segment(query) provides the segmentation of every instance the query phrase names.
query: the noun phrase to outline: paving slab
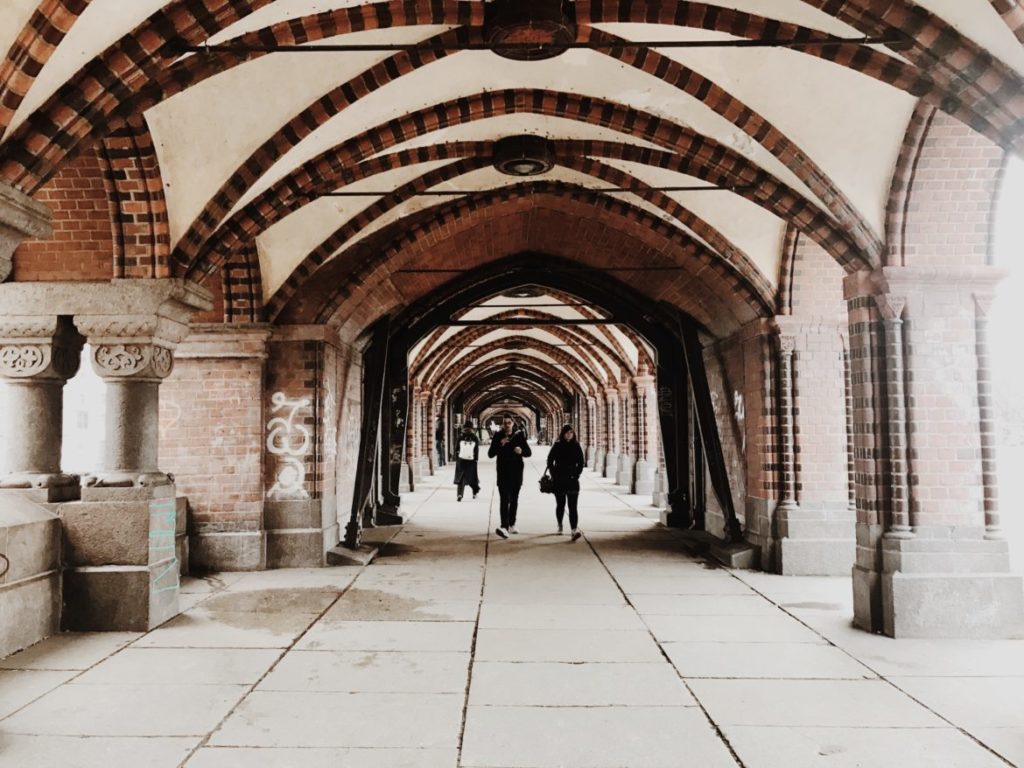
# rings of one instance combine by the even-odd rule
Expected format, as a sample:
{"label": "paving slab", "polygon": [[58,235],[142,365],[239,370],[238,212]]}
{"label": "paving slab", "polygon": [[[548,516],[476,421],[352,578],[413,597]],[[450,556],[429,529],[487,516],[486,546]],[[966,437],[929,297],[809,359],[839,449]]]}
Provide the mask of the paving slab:
{"label": "paving slab", "polygon": [[66,682],[77,674],[75,671],[0,670],[0,720]]}
{"label": "paving slab", "polygon": [[0,669],[43,670],[85,670],[141,637],[140,633],[118,632],[107,633],[66,633],[52,636],[22,651],[0,660]]}
{"label": "paving slab", "polygon": [[657,646],[646,631],[621,630],[613,631],[589,630],[509,630],[479,629],[475,658],[480,661],[537,662],[560,662],[573,663],[596,662],[658,662],[664,660]]}
{"label": "paving slab", "polygon": [[826,643],[821,636],[785,614],[780,612],[752,618],[747,616],[677,616],[649,615],[644,618],[646,623],[657,640],[664,642],[720,642],[739,641],[769,643]]}
{"label": "paving slab", "polygon": [[342,621],[330,622],[322,621],[312,628],[295,647],[299,650],[401,651],[469,651],[473,635],[474,625],[470,622],[411,622],[389,621]]}
{"label": "paving slab", "polygon": [[204,747],[186,764],[185,768],[455,768],[458,752],[454,749],[379,749],[309,748],[258,748]]}
{"label": "paving slab", "polygon": [[367,651],[295,651],[286,655],[274,669],[259,685],[257,691],[317,691],[340,692],[416,693],[461,693],[465,691],[470,658],[468,653],[439,652]]}
{"label": "paving slab", "polygon": [[683,682],[674,675],[669,665],[664,663],[510,663],[477,661],[474,665],[469,702],[471,706],[691,706],[697,705]]}
{"label": "paving slab", "polygon": [[469,707],[461,763],[464,768],[620,768],[624,766],[650,768],[680,768],[683,754],[687,764],[704,768],[736,768],[736,763],[699,709],[691,707]]}
{"label": "paving slab", "polygon": [[212,737],[209,743],[214,746],[275,747],[452,748],[457,747],[464,697],[460,694],[304,693],[257,691],[251,694]]}
{"label": "paving slab", "polygon": [[130,647],[120,651],[75,679],[72,685],[141,685],[158,686],[187,684],[206,685],[254,685],[281,656],[280,649],[218,648],[162,648]]}
{"label": "paving slab", "polygon": [[762,678],[815,679],[870,679],[876,677],[871,671],[841,650],[831,646],[802,643],[693,642],[666,642],[661,645],[682,677],[689,678]]}
{"label": "paving slab", "polygon": [[631,607],[624,605],[557,605],[535,604],[531,605],[486,603],[482,606],[480,616],[480,627],[487,629],[558,629],[575,630],[586,629],[609,630],[645,630],[644,624]]}
{"label": "paving slab", "polygon": [[150,737],[204,735],[214,728],[247,691],[247,685],[180,685],[148,686],[126,685],[67,685],[54,690],[3,721],[3,732],[14,734],[82,736],[121,736]]}
{"label": "paving slab", "polygon": [[878,728],[945,728],[949,725],[884,681],[866,680],[723,680],[698,679],[688,681],[694,694],[716,723],[726,725],[847,727]]}
{"label": "paving slab", "polygon": [[237,612],[214,612],[198,608],[185,614],[180,615],[149,633],[136,642],[136,647],[151,648],[285,648],[292,644],[298,636],[308,628],[317,617],[312,614],[261,614]]}
{"label": "paving slab", "polygon": [[397,595],[372,589],[352,588],[323,616],[323,621],[330,623],[337,621],[369,620],[380,621],[475,621],[479,610],[479,600],[452,601],[421,599]]}
{"label": "paving slab", "polygon": [[660,595],[634,594],[630,596],[630,602],[637,612],[642,615],[711,616],[758,616],[775,615],[781,612],[778,608],[753,593],[744,595]]}
{"label": "paving slab", "polygon": [[0,731],[0,768],[42,768],[46,766],[59,766],[63,768],[112,768],[124,766],[144,766],[148,768],[177,768],[199,742],[198,737],[86,737],[14,735]]}
{"label": "paving slab", "polygon": [[824,728],[793,728],[725,726],[725,734],[747,768],[866,768],[1006,768],[1006,764],[968,737],[954,729]]}
{"label": "paving slab", "polygon": [[1013,764],[1019,766],[1024,765],[1024,728],[989,728],[971,729],[971,734],[990,749],[994,751]]}
{"label": "paving slab", "polygon": [[202,608],[207,611],[258,613],[305,614],[319,615],[338,599],[338,593],[301,589],[279,589],[273,588],[249,591],[227,592],[212,595],[204,601]]}
{"label": "paving slab", "polygon": [[891,681],[899,688],[958,726],[970,729],[979,728],[1024,728],[1024,677],[960,677],[956,678],[944,677],[890,677]]}

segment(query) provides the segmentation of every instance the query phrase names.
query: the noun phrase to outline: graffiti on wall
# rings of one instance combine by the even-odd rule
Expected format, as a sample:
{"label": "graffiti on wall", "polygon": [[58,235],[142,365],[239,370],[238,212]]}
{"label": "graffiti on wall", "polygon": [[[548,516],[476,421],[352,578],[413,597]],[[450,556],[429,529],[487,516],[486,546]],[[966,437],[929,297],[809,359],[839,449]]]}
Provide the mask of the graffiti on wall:
{"label": "graffiti on wall", "polygon": [[306,409],[311,409],[310,397],[291,399],[283,392],[275,392],[271,399],[271,414],[280,414],[268,420],[266,445],[268,452],[277,459],[277,472],[274,484],[267,493],[270,499],[304,499],[309,497],[305,487],[306,466],[304,461],[311,451],[312,437],[310,429],[297,418]]}

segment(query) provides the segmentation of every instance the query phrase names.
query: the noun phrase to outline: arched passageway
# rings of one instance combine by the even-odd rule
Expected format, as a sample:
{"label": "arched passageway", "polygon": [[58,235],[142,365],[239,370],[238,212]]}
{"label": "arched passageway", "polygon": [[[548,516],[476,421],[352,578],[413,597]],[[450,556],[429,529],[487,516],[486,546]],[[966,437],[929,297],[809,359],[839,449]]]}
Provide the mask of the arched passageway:
{"label": "arched passageway", "polygon": [[[1024,59],[1017,2],[792,0],[753,12],[717,2],[603,3],[536,0],[525,5],[438,0],[319,4],[242,0],[91,1],[13,0],[0,14],[0,371],[6,386],[0,492],[19,511],[0,513],[0,541],[25,524],[34,532],[30,556],[11,558],[0,601],[29,616],[0,638],[0,654],[63,629],[149,629],[177,615],[183,572],[269,570],[359,559],[364,531],[404,522],[408,497],[450,460],[455,426],[508,414],[542,444],[566,421],[577,426],[591,470],[651,503],[665,527],[679,528],[730,563],[793,576],[851,575],[855,626],[899,637],[1011,636],[1024,619],[1022,580],[1011,572],[1000,510],[987,332],[992,293],[1002,276],[990,258],[992,206],[1007,157],[1022,150]],[[75,376],[85,347],[105,397],[101,452],[89,466],[62,466],[64,384]]]}

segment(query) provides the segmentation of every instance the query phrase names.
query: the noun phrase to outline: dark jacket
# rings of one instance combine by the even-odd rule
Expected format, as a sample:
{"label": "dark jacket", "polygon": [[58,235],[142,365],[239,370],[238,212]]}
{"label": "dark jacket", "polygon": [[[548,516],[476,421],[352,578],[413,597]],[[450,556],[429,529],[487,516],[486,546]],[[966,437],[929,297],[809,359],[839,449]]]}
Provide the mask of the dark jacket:
{"label": "dark jacket", "polygon": [[553,479],[556,492],[567,493],[580,493],[579,479],[586,464],[582,449],[578,441],[570,441],[558,440],[550,449],[547,459],[547,467]]}
{"label": "dark jacket", "polygon": [[[513,488],[522,486],[524,466],[523,459],[533,454],[523,432],[519,431],[514,431],[506,445],[501,446],[501,440],[507,436],[503,430],[496,433],[492,439],[488,454],[492,458],[496,457],[497,479],[497,484],[502,487]],[[522,455],[516,455],[514,450],[517,446],[522,450]]]}
{"label": "dark jacket", "polygon": [[[473,433],[464,431],[459,436],[455,444],[456,468],[454,481],[455,485],[464,484],[474,489],[479,489],[477,463],[479,456],[479,438]],[[474,459],[469,459],[458,458],[460,443],[465,440],[472,441],[474,445]]]}

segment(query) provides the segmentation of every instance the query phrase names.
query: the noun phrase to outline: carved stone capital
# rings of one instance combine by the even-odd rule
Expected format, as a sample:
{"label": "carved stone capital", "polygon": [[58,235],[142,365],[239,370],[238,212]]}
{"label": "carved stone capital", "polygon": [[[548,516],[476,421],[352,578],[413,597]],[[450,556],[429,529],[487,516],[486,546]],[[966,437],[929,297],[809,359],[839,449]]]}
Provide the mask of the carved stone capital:
{"label": "carved stone capital", "polygon": [[68,380],[78,371],[83,340],[67,318],[8,316],[0,320],[0,377],[16,379]]}
{"label": "carved stone capital", "polygon": [[974,292],[973,297],[978,317],[987,319],[990,315],[995,298],[995,293],[987,291],[985,292]]}
{"label": "carved stone capital", "polygon": [[20,243],[27,238],[48,238],[52,236],[51,214],[48,208],[20,191],[4,183],[0,183],[0,282],[6,281],[12,270],[14,252]]}
{"label": "carved stone capital", "polygon": [[104,379],[162,379],[167,377],[173,369],[173,352],[168,348],[157,344],[136,343],[129,341],[125,343],[99,344],[92,347],[92,364],[97,374]]}
{"label": "carved stone capital", "polygon": [[874,299],[883,319],[891,321],[901,320],[907,300],[905,295],[886,293],[874,295]]}
{"label": "carved stone capital", "polygon": [[779,351],[784,356],[790,356],[795,353],[797,344],[796,343],[796,337],[788,335],[780,335],[778,338]]}

